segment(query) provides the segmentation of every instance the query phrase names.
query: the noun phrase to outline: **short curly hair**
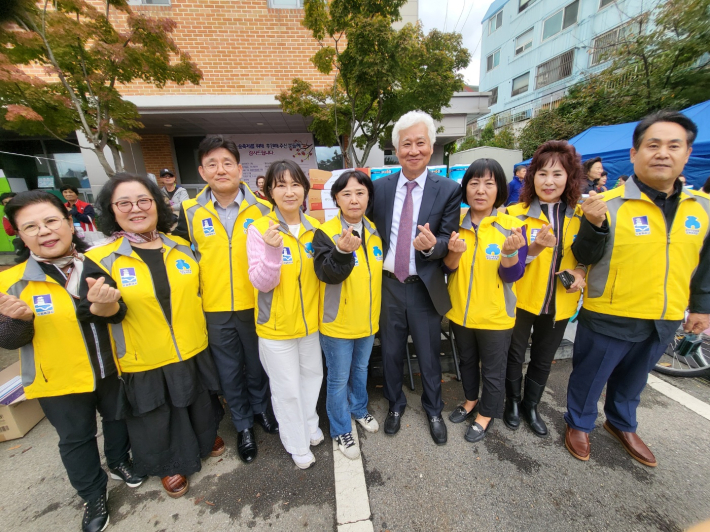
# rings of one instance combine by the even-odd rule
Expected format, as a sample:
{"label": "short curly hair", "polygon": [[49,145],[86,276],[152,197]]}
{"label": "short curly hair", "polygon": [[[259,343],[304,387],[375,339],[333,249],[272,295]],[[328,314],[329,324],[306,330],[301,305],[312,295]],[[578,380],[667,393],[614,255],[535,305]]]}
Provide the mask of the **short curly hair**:
{"label": "short curly hair", "polygon": [[112,206],[112,199],[116,189],[121,184],[131,182],[141,183],[149,192],[156,206],[158,215],[157,230],[164,233],[170,232],[173,219],[173,213],[164,196],[156,183],[145,177],[128,173],[117,173],[102,188],[97,197],[95,204],[97,212],[96,226],[99,230],[108,236],[123,230],[117,222]]}
{"label": "short curly hair", "polygon": [[535,188],[534,179],[537,172],[549,164],[560,162],[567,174],[567,181],[561,199],[569,206],[575,206],[581,196],[581,186],[586,177],[582,168],[580,155],[572,145],[565,141],[551,140],[540,145],[534,154],[523,183],[520,195],[520,201],[528,207],[537,196]]}

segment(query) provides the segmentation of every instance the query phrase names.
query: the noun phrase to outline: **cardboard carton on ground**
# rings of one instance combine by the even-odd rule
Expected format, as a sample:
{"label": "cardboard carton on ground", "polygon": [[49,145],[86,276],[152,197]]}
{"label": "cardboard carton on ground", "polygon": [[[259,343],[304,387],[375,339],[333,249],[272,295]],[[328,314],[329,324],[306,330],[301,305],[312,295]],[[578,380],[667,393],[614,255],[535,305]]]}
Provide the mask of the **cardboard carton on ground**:
{"label": "cardboard carton on ground", "polygon": [[331,196],[330,190],[326,190],[310,189],[308,196],[308,205],[310,210],[338,209]]}
{"label": "cardboard carton on ground", "polygon": [[[342,169],[330,171],[327,171],[315,169],[309,169],[309,179],[311,186],[311,190],[330,190],[333,184],[343,172],[349,171],[354,169]],[[353,170],[360,170],[369,176],[370,172],[369,168],[357,168]]]}
{"label": "cardboard carton on ground", "polygon": [[337,208],[333,209],[323,209],[311,210],[309,214],[311,217],[316,218],[319,222],[324,223],[337,216],[340,209]]}
{"label": "cardboard carton on ground", "polygon": [[[37,399],[27,399],[23,393],[8,405],[0,405],[0,442],[21,438],[26,434],[44,417],[44,413]],[[15,377],[19,376],[21,372],[19,361],[0,372],[0,386],[8,382]]]}

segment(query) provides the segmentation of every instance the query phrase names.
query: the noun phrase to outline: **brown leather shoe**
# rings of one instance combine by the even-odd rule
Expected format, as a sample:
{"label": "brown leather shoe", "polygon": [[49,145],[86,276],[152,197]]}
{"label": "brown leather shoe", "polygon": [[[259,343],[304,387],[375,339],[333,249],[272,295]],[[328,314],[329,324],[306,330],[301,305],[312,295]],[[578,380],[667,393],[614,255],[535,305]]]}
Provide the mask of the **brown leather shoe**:
{"label": "brown leather shoe", "polygon": [[565,445],[570,454],[576,458],[583,461],[588,461],[590,454],[590,446],[588,433],[574,429],[567,425],[565,437]]}
{"label": "brown leather shoe", "polygon": [[604,428],[620,442],[624,448],[634,459],[643,464],[650,467],[657,467],[657,462],[655,457],[651,451],[637,435],[636,433],[630,432],[625,432],[618,429],[605,420]]}
{"label": "brown leather shoe", "polygon": [[211,457],[217,457],[223,454],[226,449],[225,443],[221,437],[217,436],[214,443],[213,448],[210,454]]}
{"label": "brown leather shoe", "polygon": [[164,488],[170,498],[180,498],[188,492],[189,486],[189,480],[184,476],[179,474],[170,476],[162,477],[161,481]]}

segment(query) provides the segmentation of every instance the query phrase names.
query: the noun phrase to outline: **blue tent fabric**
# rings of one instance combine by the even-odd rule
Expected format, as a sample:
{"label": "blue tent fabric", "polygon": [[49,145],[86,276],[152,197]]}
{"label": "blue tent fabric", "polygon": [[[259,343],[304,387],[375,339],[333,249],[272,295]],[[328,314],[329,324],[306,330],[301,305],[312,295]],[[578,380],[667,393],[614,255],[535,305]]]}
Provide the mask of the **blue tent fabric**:
{"label": "blue tent fabric", "polygon": [[[633,132],[638,122],[622,124],[592,127],[569,140],[585,161],[598,156],[602,158],[604,168],[608,173],[607,188],[611,188],[621,174],[631,175],[633,171],[629,152],[632,147],[632,138]],[[694,189],[700,189],[710,175],[710,100],[684,109],[682,113],[692,119],[698,127],[698,135],[693,145],[693,150],[689,161],[686,165],[683,172],[689,185],[693,185]],[[518,164],[530,164],[530,159]]]}

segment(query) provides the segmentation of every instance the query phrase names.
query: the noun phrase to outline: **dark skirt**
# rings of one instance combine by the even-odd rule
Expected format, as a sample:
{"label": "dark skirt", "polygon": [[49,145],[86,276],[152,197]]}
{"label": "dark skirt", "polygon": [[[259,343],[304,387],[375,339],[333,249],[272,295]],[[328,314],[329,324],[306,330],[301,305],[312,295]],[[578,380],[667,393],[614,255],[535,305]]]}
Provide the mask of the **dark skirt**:
{"label": "dark skirt", "polygon": [[187,476],[201,470],[201,459],[207,457],[212,450],[217,434],[217,429],[224,413],[222,405],[217,396],[220,392],[218,374],[208,349],[192,358],[149,371],[123,374],[125,400],[121,410],[129,432],[135,473],[140,476],[147,475],[161,477],[179,474]]}

